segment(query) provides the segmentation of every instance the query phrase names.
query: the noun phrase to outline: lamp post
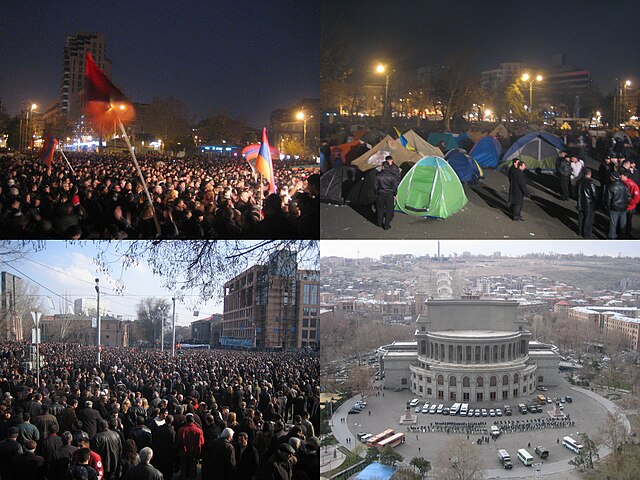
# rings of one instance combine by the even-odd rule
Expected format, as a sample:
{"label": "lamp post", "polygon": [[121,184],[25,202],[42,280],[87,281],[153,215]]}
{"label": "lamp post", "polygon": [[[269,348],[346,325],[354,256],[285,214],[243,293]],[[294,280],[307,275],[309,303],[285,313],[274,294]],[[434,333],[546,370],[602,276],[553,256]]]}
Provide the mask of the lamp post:
{"label": "lamp post", "polygon": [[533,120],[532,96],[533,85],[534,81],[541,82],[543,79],[542,75],[538,75],[534,78],[529,75],[528,73],[524,73],[521,78],[525,83],[529,83],[529,104],[530,122],[534,121]]}
{"label": "lamp post", "polygon": [[385,89],[383,109],[383,123],[386,125],[388,114],[389,107],[388,102],[388,97],[390,77],[390,71],[387,66],[381,64],[377,64],[375,71],[379,74],[385,74]]}
{"label": "lamp post", "polygon": [[627,110],[626,101],[626,94],[627,88],[631,86],[631,82],[630,80],[626,80],[623,85],[622,93],[621,106],[620,110],[621,114],[620,123],[626,123],[625,119],[626,119]]}
{"label": "lamp post", "polygon": [[97,277],[94,282],[96,283],[95,288],[97,295],[97,342],[98,349],[97,356],[97,361],[98,367],[100,367],[101,359],[101,327],[100,304],[100,295],[99,280]]}
{"label": "lamp post", "polygon": [[307,143],[306,141],[307,133],[307,120],[312,117],[306,117],[303,111],[299,111],[296,115],[297,119],[303,122],[303,147],[306,152]]}
{"label": "lamp post", "polygon": [[176,336],[175,323],[175,297],[172,297],[173,306],[172,321],[172,356],[175,356],[175,346],[176,342],[175,340]]}

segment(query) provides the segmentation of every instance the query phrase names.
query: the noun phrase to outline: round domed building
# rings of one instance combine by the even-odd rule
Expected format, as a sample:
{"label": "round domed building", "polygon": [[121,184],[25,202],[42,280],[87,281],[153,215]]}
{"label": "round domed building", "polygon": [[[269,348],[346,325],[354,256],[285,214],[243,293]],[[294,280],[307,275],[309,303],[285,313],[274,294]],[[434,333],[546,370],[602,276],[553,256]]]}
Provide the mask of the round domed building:
{"label": "round domed building", "polygon": [[385,388],[408,388],[418,396],[428,399],[459,402],[493,402],[512,399],[533,393],[538,385],[556,385],[558,381],[558,368],[559,356],[551,346],[530,341],[531,333],[527,330],[528,323],[517,315],[518,301],[485,300],[469,297],[460,299],[435,299],[426,301],[426,315],[419,316],[416,322],[415,342],[394,343],[380,348],[380,368],[384,377]]}

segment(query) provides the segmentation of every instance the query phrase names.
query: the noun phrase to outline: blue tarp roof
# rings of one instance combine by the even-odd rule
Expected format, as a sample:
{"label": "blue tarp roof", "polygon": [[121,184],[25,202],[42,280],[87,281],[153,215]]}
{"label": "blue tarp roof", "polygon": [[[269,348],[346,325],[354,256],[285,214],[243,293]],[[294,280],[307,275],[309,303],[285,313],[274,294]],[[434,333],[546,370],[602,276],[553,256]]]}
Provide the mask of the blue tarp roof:
{"label": "blue tarp roof", "polygon": [[380,464],[381,463],[372,463],[359,473],[356,477],[357,480],[387,480],[391,478],[395,471],[393,467]]}

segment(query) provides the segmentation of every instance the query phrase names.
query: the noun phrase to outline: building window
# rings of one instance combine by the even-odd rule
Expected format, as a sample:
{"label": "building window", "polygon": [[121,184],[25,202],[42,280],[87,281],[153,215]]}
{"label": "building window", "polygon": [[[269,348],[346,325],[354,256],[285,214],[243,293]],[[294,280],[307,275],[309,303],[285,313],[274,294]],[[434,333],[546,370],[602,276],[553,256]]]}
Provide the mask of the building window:
{"label": "building window", "polygon": [[426,377],[426,382],[429,383],[433,382],[432,381],[431,377],[429,376]]}
{"label": "building window", "polygon": [[437,384],[440,385],[444,385],[444,379],[443,375],[438,375],[437,378]]}
{"label": "building window", "polygon": [[313,330],[309,332],[309,338],[311,339],[315,339],[316,337],[316,332],[317,331]]}
{"label": "building window", "polygon": [[440,390],[439,392],[438,390],[438,399],[444,399],[444,392]]}
{"label": "building window", "polygon": [[449,386],[454,387],[456,386],[456,377],[454,376],[450,376],[449,381]]}
{"label": "building window", "polygon": [[423,393],[423,388],[421,385],[419,388],[419,392],[422,393]]}
{"label": "building window", "polygon": [[506,390],[502,392],[502,398],[503,400],[507,400],[508,398],[508,390],[507,392]]}
{"label": "building window", "polygon": [[528,386],[524,385],[522,391],[523,389],[523,394],[527,392],[527,387]]}
{"label": "building window", "polygon": [[544,383],[543,376],[538,376],[538,384],[542,384]]}
{"label": "building window", "polygon": [[431,396],[432,394],[432,390],[431,388],[427,388],[427,395]]}
{"label": "building window", "polygon": [[302,338],[307,339],[308,337],[308,332],[307,330],[303,330],[302,333]]}
{"label": "building window", "polygon": [[476,401],[481,402],[483,401],[483,392],[477,392],[476,395]]}
{"label": "building window", "polygon": [[463,400],[465,401],[469,401],[469,392],[463,392]]}
{"label": "building window", "polygon": [[517,372],[515,375],[514,373],[514,378],[513,382],[514,384],[518,384],[519,382],[519,375]]}
{"label": "building window", "polygon": [[306,318],[303,319],[303,324],[302,326],[306,328],[307,326],[308,328],[309,320]]}
{"label": "building window", "polygon": [[497,378],[495,376],[491,376],[490,379],[490,385],[491,387],[495,387],[497,384]]}
{"label": "building window", "polygon": [[463,380],[463,387],[470,387],[470,380],[468,376],[464,376],[462,382]]}
{"label": "building window", "polygon": [[518,396],[518,390],[517,388],[513,390],[513,396],[514,398]]}
{"label": "building window", "polygon": [[490,400],[492,401],[496,401],[496,392],[490,392]]}
{"label": "building window", "polygon": [[456,401],[456,392],[450,392],[450,396],[449,400],[452,401]]}
{"label": "building window", "polygon": [[481,361],[481,348],[480,346],[476,346],[475,349],[475,363],[480,363]]}
{"label": "building window", "polygon": [[507,386],[509,383],[509,379],[508,375],[503,375],[502,380],[502,384],[503,386]]}
{"label": "building window", "polygon": [[408,383],[406,378],[402,378],[401,380],[401,384],[403,385],[407,385],[407,383]]}
{"label": "building window", "polygon": [[479,387],[483,387],[484,385],[484,381],[483,377],[479,376],[481,377],[477,377],[476,382],[476,386]]}

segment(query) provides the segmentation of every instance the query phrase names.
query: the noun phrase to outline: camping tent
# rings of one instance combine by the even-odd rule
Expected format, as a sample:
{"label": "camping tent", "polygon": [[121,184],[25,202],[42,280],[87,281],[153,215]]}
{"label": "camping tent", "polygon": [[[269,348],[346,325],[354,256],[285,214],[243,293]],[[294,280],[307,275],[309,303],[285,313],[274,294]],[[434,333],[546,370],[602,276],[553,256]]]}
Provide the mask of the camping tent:
{"label": "camping tent", "polygon": [[455,149],[448,152],[445,159],[453,169],[462,183],[476,183],[480,177],[480,174],[476,163],[473,158],[472,158],[459,149]]}
{"label": "camping tent", "polygon": [[401,181],[398,189],[396,205],[401,210],[410,215],[429,217],[446,218],[459,210],[467,204],[468,200],[458,177],[453,169],[443,158],[436,156],[427,156],[417,162]]}
{"label": "camping tent", "polygon": [[560,151],[567,151],[566,145],[556,136],[546,132],[534,132],[526,135],[514,142],[504,155],[500,168],[506,168],[510,166],[514,158],[519,158],[525,161],[528,169],[540,168],[544,170],[555,170],[555,163]]}
{"label": "camping tent", "polygon": [[485,136],[478,141],[471,150],[470,154],[477,162],[482,167],[496,168],[498,166],[501,150],[501,145],[495,137],[491,136]]}
{"label": "camping tent", "polygon": [[356,176],[356,172],[355,168],[347,166],[344,166],[332,169],[320,177],[320,198],[325,201],[342,204],[346,199],[348,193],[355,183]]}
{"label": "camping tent", "polygon": [[368,170],[358,179],[353,187],[348,193],[346,199],[348,203],[359,205],[369,205],[375,202],[376,198],[375,187],[375,182],[378,171],[375,167]]}
{"label": "camping tent", "polygon": [[428,135],[427,141],[432,145],[437,146],[441,141],[444,142],[445,148],[445,152],[455,148],[460,147],[454,135],[450,133],[439,133],[433,132]]}
{"label": "camping tent", "polygon": [[629,136],[626,132],[621,130],[614,133],[613,137],[615,141],[619,140],[623,140],[624,142],[625,143],[632,144],[631,138]]}
{"label": "camping tent", "polygon": [[378,167],[384,162],[384,158],[388,155],[392,155],[395,163],[400,167],[406,162],[416,163],[422,156],[414,151],[407,150],[398,142],[388,135],[383,140],[370,150],[351,162],[351,165],[356,167],[362,171],[366,171]]}
{"label": "camping tent", "polygon": [[505,124],[499,123],[489,134],[490,136],[503,138],[507,140],[510,136],[508,131],[504,125]]}
{"label": "camping tent", "polygon": [[407,140],[407,148],[416,151],[421,157],[430,156],[442,156],[441,150],[425,140],[412,130],[410,130],[402,135]]}

